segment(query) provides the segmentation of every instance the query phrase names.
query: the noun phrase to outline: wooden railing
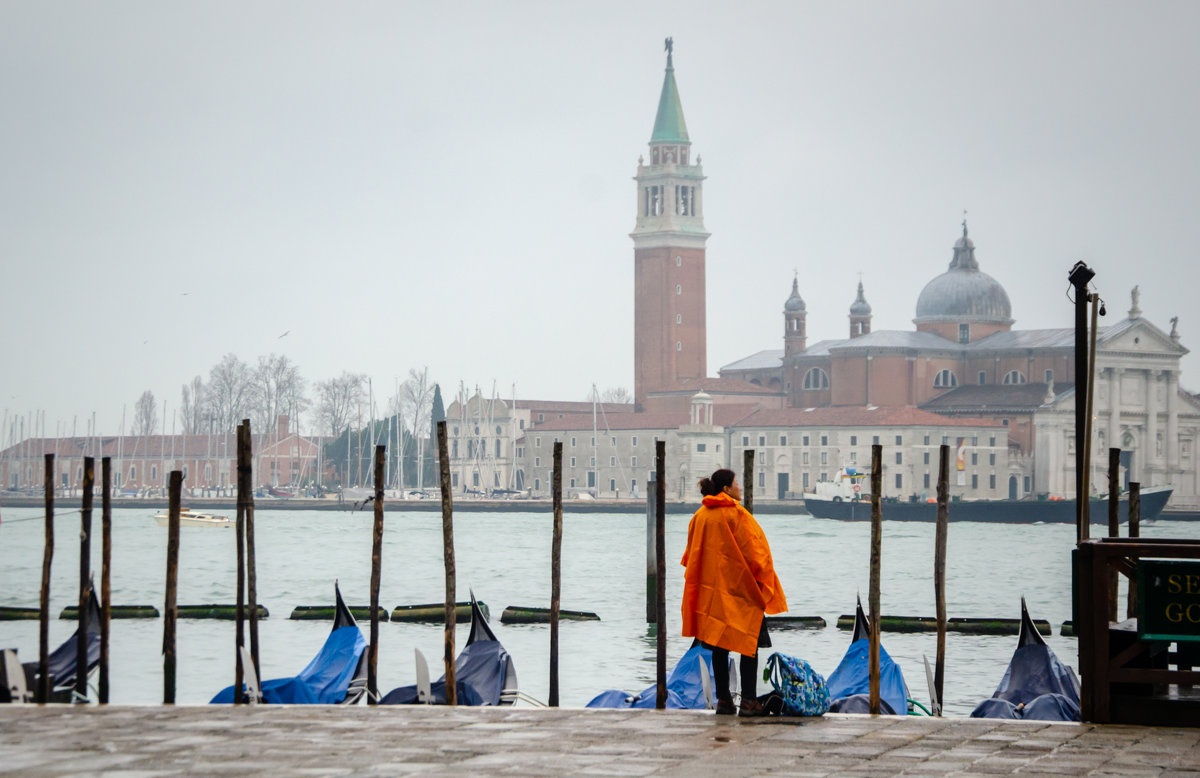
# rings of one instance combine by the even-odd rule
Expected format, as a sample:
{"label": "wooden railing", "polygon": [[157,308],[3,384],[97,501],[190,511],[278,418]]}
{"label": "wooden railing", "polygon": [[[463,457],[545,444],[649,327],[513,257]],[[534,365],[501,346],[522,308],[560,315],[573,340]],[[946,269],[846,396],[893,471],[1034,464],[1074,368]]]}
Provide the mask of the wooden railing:
{"label": "wooden railing", "polygon": [[[1079,665],[1081,676],[1081,711],[1083,721],[1099,723],[1129,723],[1200,726],[1200,695],[1191,694],[1191,686],[1200,686],[1200,671],[1191,669],[1200,664],[1200,643],[1139,637],[1137,618],[1114,623],[1109,618],[1114,593],[1110,587],[1110,573],[1116,572],[1130,579],[1130,586],[1137,586],[1137,568],[1141,559],[1200,560],[1200,539],[1103,538],[1082,541],[1075,552],[1076,632],[1079,638]],[[1144,604],[1145,592],[1138,591],[1139,602]]]}

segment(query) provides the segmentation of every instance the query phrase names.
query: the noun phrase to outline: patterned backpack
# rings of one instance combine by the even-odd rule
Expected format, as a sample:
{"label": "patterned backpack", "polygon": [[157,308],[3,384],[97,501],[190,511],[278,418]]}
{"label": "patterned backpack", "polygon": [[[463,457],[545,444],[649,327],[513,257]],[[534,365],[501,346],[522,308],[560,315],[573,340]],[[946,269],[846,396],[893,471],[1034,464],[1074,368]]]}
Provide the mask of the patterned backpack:
{"label": "patterned backpack", "polygon": [[768,680],[783,702],[783,715],[804,716],[819,716],[828,711],[830,706],[830,697],[826,686],[824,677],[812,669],[806,661],[776,652],[768,658],[763,680]]}

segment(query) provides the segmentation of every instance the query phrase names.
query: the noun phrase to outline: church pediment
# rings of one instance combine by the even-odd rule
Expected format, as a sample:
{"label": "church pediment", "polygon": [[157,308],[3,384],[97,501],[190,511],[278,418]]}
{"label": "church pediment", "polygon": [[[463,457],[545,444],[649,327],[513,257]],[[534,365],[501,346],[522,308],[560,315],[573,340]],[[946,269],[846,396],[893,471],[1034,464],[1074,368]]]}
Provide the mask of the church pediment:
{"label": "church pediment", "polygon": [[1132,320],[1125,320],[1103,331],[1098,338],[1097,349],[1102,352],[1121,352],[1151,355],[1180,356],[1187,354],[1188,350],[1146,319],[1140,318]]}

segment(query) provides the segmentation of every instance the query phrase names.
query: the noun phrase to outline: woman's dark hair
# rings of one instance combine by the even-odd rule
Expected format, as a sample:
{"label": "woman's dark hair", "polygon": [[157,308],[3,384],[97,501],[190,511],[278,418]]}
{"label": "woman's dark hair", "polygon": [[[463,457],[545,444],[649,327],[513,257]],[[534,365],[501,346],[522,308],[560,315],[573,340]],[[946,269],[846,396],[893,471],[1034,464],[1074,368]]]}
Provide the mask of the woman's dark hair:
{"label": "woman's dark hair", "polygon": [[710,477],[700,479],[699,484],[700,491],[703,496],[714,496],[723,492],[726,487],[731,486],[736,478],[736,474],[732,470],[723,468],[714,471]]}

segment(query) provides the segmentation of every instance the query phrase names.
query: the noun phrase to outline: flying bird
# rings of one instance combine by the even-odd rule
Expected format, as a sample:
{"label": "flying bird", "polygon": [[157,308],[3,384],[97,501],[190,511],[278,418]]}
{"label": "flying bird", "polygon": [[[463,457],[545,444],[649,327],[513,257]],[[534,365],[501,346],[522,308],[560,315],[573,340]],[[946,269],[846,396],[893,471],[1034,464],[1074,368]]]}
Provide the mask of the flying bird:
{"label": "flying bird", "polygon": [[289,330],[280,335],[277,339],[281,339],[285,337],[290,334],[290,328]]}

